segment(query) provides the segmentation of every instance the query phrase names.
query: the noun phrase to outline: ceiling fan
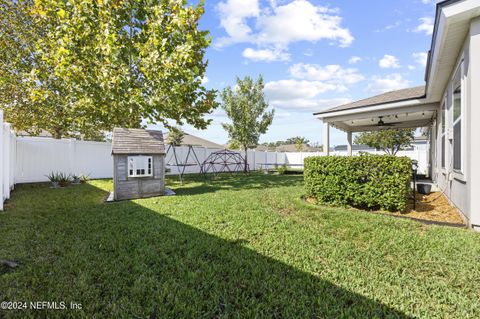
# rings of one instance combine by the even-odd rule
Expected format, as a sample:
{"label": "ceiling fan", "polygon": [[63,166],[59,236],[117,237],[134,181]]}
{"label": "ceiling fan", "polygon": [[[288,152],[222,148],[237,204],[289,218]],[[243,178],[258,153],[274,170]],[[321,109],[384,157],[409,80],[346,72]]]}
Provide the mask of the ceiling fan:
{"label": "ceiling fan", "polygon": [[383,120],[383,116],[379,116],[379,120],[377,124],[378,127],[390,127],[396,125],[394,124],[399,124],[402,122],[392,123],[385,123]]}
{"label": "ceiling fan", "polygon": [[[402,122],[386,123],[383,120],[383,116],[378,116],[379,120],[377,124],[373,125],[380,128],[385,128],[392,127],[398,124],[402,124]],[[364,126],[358,126],[361,127],[371,127],[372,125],[366,125]]]}

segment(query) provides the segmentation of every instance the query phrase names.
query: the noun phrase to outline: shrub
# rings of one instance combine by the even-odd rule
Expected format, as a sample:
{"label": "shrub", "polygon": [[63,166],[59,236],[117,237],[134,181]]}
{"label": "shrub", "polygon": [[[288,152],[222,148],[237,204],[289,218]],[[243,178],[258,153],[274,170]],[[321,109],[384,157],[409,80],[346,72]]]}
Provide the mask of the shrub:
{"label": "shrub", "polygon": [[80,183],[84,184],[88,182],[90,179],[90,174],[82,174],[79,176],[80,182]]}
{"label": "shrub", "polygon": [[66,186],[70,185],[71,181],[71,176],[69,174],[63,173],[57,173],[57,177],[59,185],[62,187],[66,187]]}
{"label": "shrub", "polygon": [[287,172],[288,168],[284,163],[282,166],[278,167],[278,169],[277,170],[280,175],[284,175]]}
{"label": "shrub", "polygon": [[352,157],[331,156],[321,157],[310,157],[305,159],[305,167],[304,174],[306,193],[307,197],[314,197],[319,203],[346,206],[351,206],[372,209],[382,209],[392,211],[405,211],[407,207],[407,200],[410,193],[411,169],[411,160],[406,157],[400,157],[381,155],[363,155]]}

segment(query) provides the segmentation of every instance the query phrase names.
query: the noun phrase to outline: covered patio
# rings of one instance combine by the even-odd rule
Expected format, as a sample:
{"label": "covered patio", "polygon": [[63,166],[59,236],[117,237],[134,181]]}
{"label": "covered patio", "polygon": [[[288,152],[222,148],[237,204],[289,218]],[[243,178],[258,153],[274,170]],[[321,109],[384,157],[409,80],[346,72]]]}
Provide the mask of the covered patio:
{"label": "covered patio", "polygon": [[353,150],[353,133],[396,128],[419,128],[426,127],[433,131],[431,135],[434,135],[436,116],[437,111],[439,107],[439,103],[428,103],[425,97],[425,86],[420,86],[386,93],[316,113],[313,114],[324,123],[323,144],[326,155],[330,155],[330,128],[332,127],[347,133],[347,147],[348,153],[351,157]]}

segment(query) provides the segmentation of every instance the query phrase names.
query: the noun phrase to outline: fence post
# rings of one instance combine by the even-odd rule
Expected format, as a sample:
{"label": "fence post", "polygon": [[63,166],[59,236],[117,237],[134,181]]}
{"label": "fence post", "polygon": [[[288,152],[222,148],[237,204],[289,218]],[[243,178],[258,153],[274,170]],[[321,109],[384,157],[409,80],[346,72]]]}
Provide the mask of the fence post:
{"label": "fence post", "polygon": [[10,125],[7,123],[3,123],[3,145],[4,143],[3,150],[3,193],[4,191],[3,198],[4,200],[9,199],[10,191]]}

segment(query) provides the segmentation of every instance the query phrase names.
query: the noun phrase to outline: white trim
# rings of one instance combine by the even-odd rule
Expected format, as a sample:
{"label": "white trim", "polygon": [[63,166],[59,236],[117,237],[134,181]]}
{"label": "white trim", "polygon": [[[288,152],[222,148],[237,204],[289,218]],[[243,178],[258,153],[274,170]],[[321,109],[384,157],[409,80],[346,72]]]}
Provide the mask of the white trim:
{"label": "white trim", "polygon": [[468,11],[478,9],[480,6],[480,0],[466,0],[468,1],[464,1],[452,4],[448,6],[443,8],[443,12],[446,18],[449,18],[456,15],[463,14],[467,13]]}
{"label": "white trim", "polygon": [[[453,73],[449,87],[451,91],[451,107],[450,114],[451,120],[449,124],[451,123],[452,136],[451,159],[452,166],[451,169],[454,177],[462,181],[466,181],[466,158],[467,154],[466,149],[466,123],[465,119],[467,98],[466,93],[465,68],[464,62],[465,60],[464,51],[460,56]],[[455,169],[455,143],[454,128],[456,123],[460,122],[461,128],[461,155],[461,165],[460,169]],[[457,82],[454,81],[459,71],[459,81],[461,93],[460,117],[456,120],[454,118],[454,106],[455,100],[454,93]]]}
{"label": "white trim", "polygon": [[318,114],[315,116],[319,119],[326,119],[339,116],[346,115],[360,114],[361,113],[372,112],[385,110],[389,110],[397,108],[413,106],[424,106],[427,108],[432,107],[433,103],[426,103],[424,99],[412,99],[414,100],[409,100],[398,102],[381,104],[373,106],[368,106],[355,108],[336,111],[327,113]]}
{"label": "white trim", "polygon": [[407,106],[402,108],[398,107],[394,108],[377,111],[372,111],[369,109],[364,111],[358,112],[353,112],[350,114],[338,116],[333,116],[326,118],[326,117],[321,119],[322,121],[335,122],[341,122],[367,118],[372,117],[386,116],[395,114],[406,113],[434,112],[438,109],[438,103],[433,103],[431,104],[425,104],[421,105]]}
{"label": "white trim", "polygon": [[[153,156],[135,155],[137,156],[127,156],[127,176],[135,178],[136,177],[149,177],[153,176]],[[138,170],[144,170],[144,173],[137,173]]]}
{"label": "white trim", "polygon": [[439,132],[440,138],[440,169],[443,173],[447,174],[447,160],[448,156],[447,145],[447,131],[448,115],[447,111],[448,95],[448,90],[443,99],[440,108],[440,128]]}

